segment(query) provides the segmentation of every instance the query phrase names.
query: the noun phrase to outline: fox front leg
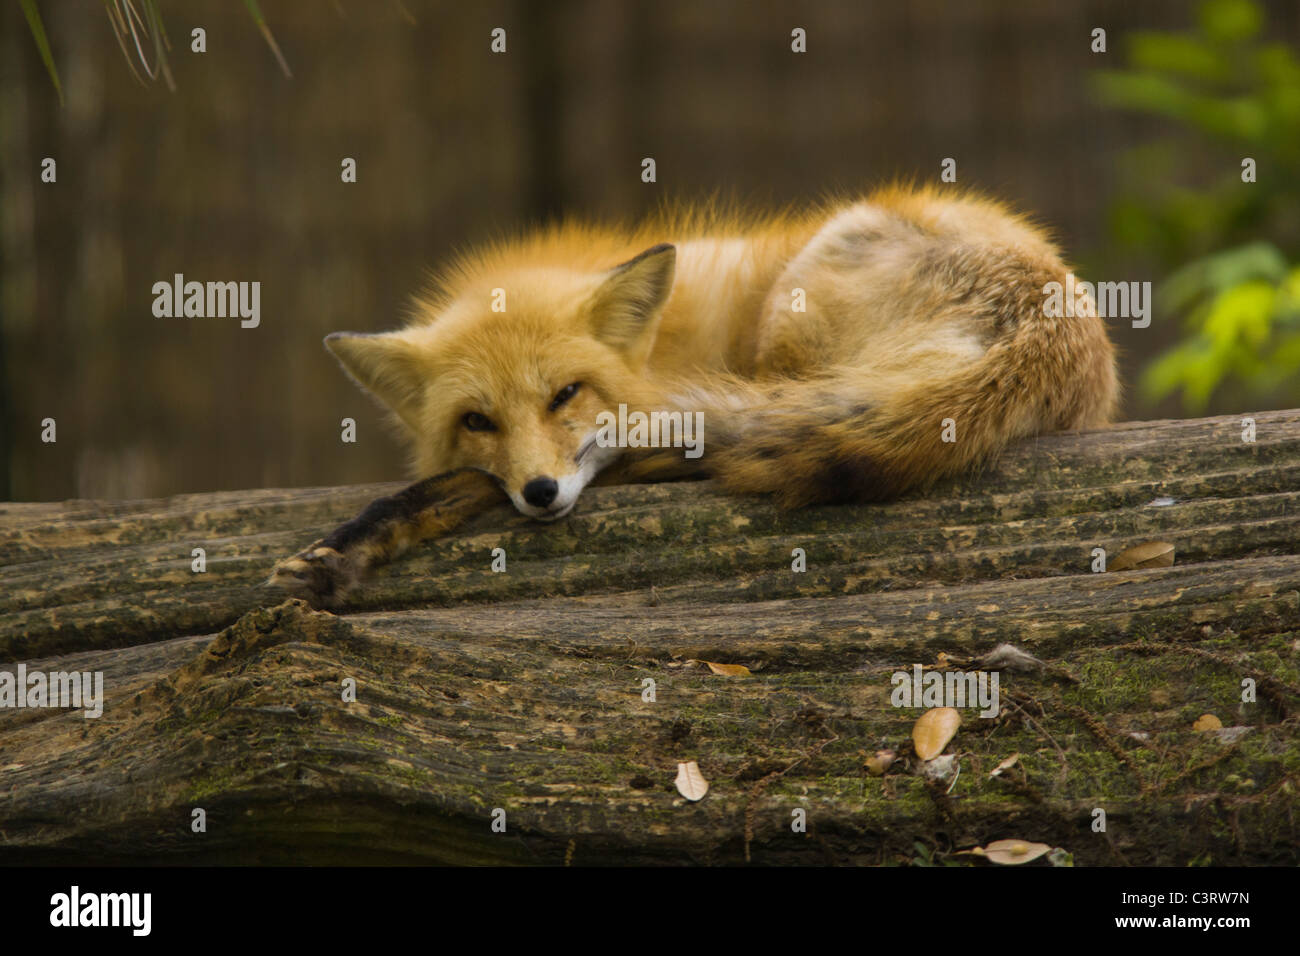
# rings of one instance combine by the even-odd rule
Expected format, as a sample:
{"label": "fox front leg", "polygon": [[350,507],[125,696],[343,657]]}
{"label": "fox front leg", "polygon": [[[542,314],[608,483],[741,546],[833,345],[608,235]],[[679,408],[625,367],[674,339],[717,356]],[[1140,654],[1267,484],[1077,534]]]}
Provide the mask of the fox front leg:
{"label": "fox front leg", "polygon": [[372,567],[391,561],[420,541],[448,533],[469,518],[508,499],[495,480],[481,471],[460,470],[424,479],[393,495],[374,500],[358,515],[297,554],[278,562],[266,584],[320,607],[336,607]]}

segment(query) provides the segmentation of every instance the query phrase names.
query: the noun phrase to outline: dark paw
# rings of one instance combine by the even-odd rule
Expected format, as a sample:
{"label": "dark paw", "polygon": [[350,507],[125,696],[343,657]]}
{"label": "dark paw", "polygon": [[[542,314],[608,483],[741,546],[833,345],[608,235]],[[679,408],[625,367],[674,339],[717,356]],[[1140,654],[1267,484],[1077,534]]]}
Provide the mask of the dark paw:
{"label": "dark paw", "polygon": [[282,590],[290,596],[302,598],[318,608],[337,607],[358,581],[359,575],[345,555],[334,549],[316,544],[277,564],[264,586]]}

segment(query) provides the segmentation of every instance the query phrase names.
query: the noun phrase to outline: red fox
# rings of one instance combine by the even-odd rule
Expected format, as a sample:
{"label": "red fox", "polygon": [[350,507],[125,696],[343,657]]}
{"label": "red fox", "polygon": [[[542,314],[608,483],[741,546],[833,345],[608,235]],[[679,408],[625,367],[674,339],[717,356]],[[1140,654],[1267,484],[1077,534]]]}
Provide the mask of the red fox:
{"label": "red fox", "polygon": [[[1044,307],[1047,285],[1064,281],[1069,271],[1043,232],[995,201],[936,189],[889,186],[860,199],[829,201],[804,212],[746,218],[707,209],[678,209],[631,229],[559,224],[464,256],[444,272],[405,329],[382,334],[334,333],[325,342],[351,376],[389,409],[411,438],[418,484],[371,504],[361,515],[276,567],[269,582],[322,606],[337,605],[367,569],[507,498],[524,514],[547,522],[565,517],[591,481],[663,480],[704,474],[734,493],[769,493],[785,506],[885,499],[976,468],[1013,441],[1045,431],[1097,427],[1112,419],[1118,392],[1114,350],[1095,308],[1076,306],[1070,318],[1052,317]],[[670,425],[696,415],[703,425],[695,458],[681,447],[619,448],[607,426],[614,415],[662,415]]]}

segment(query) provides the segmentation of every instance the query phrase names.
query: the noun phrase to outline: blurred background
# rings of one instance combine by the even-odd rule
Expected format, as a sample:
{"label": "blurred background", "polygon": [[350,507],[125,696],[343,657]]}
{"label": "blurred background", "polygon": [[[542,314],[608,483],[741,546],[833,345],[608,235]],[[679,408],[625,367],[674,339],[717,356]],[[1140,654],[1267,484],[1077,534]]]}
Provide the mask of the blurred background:
{"label": "blurred background", "polygon": [[[1126,418],[1234,413],[1300,403],[1300,6],[1294,0],[910,2],[719,0],[487,0],[473,4],[411,0],[112,2],[21,0],[0,5],[0,498],[149,497],[192,491],[391,480],[406,476],[403,454],[375,406],[348,381],[320,343],[328,331],[394,328],[431,268],[456,247],[557,215],[632,218],[663,200],[724,192],[761,205],[813,199],[829,188],[863,188],[897,175],[937,181],[943,158],[956,158],[959,184],[994,192],[1047,223],[1085,279],[1156,283],[1152,326],[1109,323],[1123,355]],[[152,285],[179,272],[196,281],[261,281],[261,327],[242,330],[237,319],[154,318]],[[356,444],[340,442],[341,418],[358,421]],[[357,159],[357,183],[340,182],[343,157]],[[57,183],[40,182],[43,158],[57,159]],[[641,158],[655,158],[658,182],[641,182]],[[57,420],[57,444],[41,442],[42,419]],[[193,28],[206,30],[206,53],[190,52]],[[792,29],[806,30],[807,53],[792,53]],[[506,29],[506,53],[492,53],[490,32]],[[1255,159],[1257,182],[1242,183],[1242,159]],[[1105,52],[1093,52],[1095,28],[1105,29]]]}

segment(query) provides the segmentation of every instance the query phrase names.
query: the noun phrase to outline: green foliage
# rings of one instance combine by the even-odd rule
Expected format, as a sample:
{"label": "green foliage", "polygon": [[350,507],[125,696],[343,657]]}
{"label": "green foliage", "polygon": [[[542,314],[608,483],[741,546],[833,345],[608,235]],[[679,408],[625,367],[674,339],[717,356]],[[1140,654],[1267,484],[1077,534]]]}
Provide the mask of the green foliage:
{"label": "green foliage", "polygon": [[[1127,37],[1127,69],[1096,73],[1094,86],[1102,102],[1155,117],[1167,137],[1125,154],[1120,171],[1129,186],[1112,211],[1110,226],[1117,250],[1153,255],[1169,275],[1156,292],[1163,311],[1185,317],[1187,337],[1151,363],[1143,374],[1143,394],[1152,401],[1179,391],[1187,411],[1202,412],[1217,388],[1231,382],[1255,397],[1283,393],[1300,399],[1300,269],[1290,265],[1300,259],[1300,62],[1292,48],[1263,38],[1264,15],[1255,0],[1202,0],[1194,29],[1187,33],[1138,32]],[[1243,182],[1243,159],[1255,160],[1258,182]]]}
{"label": "green foliage", "polygon": [[[110,25],[132,75],[144,85],[145,77],[155,81],[161,74],[169,89],[176,89],[166,54],[171,49],[157,0],[103,0]],[[19,0],[39,52],[62,103],[63,92],[40,15],[35,0]],[[291,77],[290,69],[264,17],[256,0],[244,0],[244,4],[286,77]],[[152,61],[146,51],[146,47],[152,47]],[[143,71],[137,70],[137,63]]]}
{"label": "green foliage", "polygon": [[288,77],[292,76],[290,69],[264,17],[256,0],[244,0],[246,6],[264,39],[275,56],[283,73]]}
{"label": "green foliage", "polygon": [[1152,362],[1144,374],[1143,386],[1149,397],[1157,398],[1181,388],[1185,407],[1194,412],[1203,412],[1216,385],[1233,376],[1263,395],[1277,391],[1300,375],[1300,267],[1290,268],[1280,251],[1270,243],[1258,242],[1194,260],[1165,280],[1164,294],[1173,309],[1187,312],[1190,337]]}
{"label": "green foliage", "polygon": [[57,93],[61,106],[64,100],[62,88],[58,73],[54,63],[52,53],[39,11],[35,4],[35,0],[19,0],[39,53]]}

